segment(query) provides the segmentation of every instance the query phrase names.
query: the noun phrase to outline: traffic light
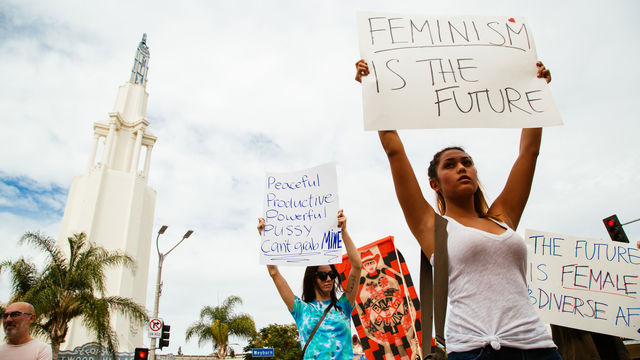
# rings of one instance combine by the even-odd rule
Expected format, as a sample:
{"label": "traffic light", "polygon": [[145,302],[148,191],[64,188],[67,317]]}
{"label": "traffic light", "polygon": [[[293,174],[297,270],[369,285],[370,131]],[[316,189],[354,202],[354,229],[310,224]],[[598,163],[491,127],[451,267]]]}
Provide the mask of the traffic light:
{"label": "traffic light", "polygon": [[629,241],[620,223],[616,214],[615,214],[603,219],[603,221],[605,226],[609,234],[610,238],[614,241],[620,242],[629,243]]}
{"label": "traffic light", "polygon": [[149,350],[148,348],[135,348],[134,355],[134,360],[148,360]]}
{"label": "traffic light", "polygon": [[161,336],[159,342],[159,348],[161,349],[164,347],[169,346],[170,330],[170,325],[163,324],[162,329]]}

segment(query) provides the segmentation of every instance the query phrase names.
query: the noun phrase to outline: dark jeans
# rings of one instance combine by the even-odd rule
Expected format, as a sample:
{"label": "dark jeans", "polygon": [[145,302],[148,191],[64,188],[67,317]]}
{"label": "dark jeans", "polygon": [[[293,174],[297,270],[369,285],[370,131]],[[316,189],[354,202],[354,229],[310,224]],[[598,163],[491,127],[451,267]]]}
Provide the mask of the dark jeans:
{"label": "dark jeans", "polygon": [[447,359],[450,360],[562,360],[557,350],[552,348],[550,349],[539,349],[523,350],[507,347],[503,347],[499,350],[494,350],[490,345],[484,348],[463,352],[452,352],[448,354]]}

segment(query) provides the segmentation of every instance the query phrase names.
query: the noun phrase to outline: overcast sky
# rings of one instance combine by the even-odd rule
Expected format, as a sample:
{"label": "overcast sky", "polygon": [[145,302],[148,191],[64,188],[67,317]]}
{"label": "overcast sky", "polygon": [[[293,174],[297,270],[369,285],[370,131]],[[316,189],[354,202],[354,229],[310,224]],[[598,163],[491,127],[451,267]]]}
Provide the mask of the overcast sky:
{"label": "overcast sky", "polygon": [[[160,303],[160,315],[173,327],[169,352],[176,353],[179,345],[186,354],[209,354],[212,346],[197,347],[197,341],[184,342],[184,330],[197,319],[203,305],[216,306],[229,295],[239,295],[245,302],[236,310],[253,315],[258,329],[272,323],[293,323],[263,266],[258,265],[257,217],[261,215],[265,173],[297,170],[332,161],[337,163],[340,206],[345,209],[351,234],[358,247],[391,234],[417,280],[419,250],[406,225],[396,201],[388,164],[375,132],[363,132],[361,88],[353,79],[358,50],[355,19],[357,10],[440,15],[495,15],[526,18],[534,36],[538,55],[553,72],[551,89],[565,125],[545,129],[532,192],[518,231],[528,228],[579,236],[609,239],[601,220],[615,212],[623,223],[640,217],[640,181],[638,95],[640,49],[638,45],[640,2],[636,1],[327,1],[151,1],[45,1],[5,0],[0,3],[0,237],[1,260],[32,254],[27,246],[16,245],[24,231],[40,230],[57,238],[72,176],[85,173],[93,136],[92,123],[107,119],[120,85],[128,81],[137,44],[146,31],[150,53],[148,118],[151,132],[159,137],[152,154],[149,185],[157,191],[154,234],[162,224],[170,225],[159,245],[166,251],[190,228],[196,233],[166,258],[163,269],[164,290]],[[401,137],[428,200],[434,200],[426,178],[426,167],[433,154],[444,146],[462,144],[473,157],[490,201],[500,192],[518,150],[518,129],[402,130]],[[282,268],[296,295],[301,293],[302,268]],[[157,257],[152,247],[147,306],[152,309]],[[0,276],[0,302],[10,297],[8,276]],[[640,240],[640,222],[624,227],[631,241]]]}

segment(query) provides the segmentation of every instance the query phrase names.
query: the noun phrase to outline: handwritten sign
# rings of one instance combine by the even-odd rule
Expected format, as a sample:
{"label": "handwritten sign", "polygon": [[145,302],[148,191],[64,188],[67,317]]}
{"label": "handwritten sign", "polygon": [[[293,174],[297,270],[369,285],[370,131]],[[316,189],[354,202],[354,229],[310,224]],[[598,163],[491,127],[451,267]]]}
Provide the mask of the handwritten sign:
{"label": "handwritten sign", "polygon": [[562,235],[533,230],[526,230],[526,239],[529,250],[527,276],[529,295],[532,304],[537,310],[542,320],[548,323],[640,340],[640,302],[639,298],[640,286],[640,250],[628,244]]}
{"label": "handwritten sign", "polygon": [[419,128],[514,128],[537,127],[563,124],[545,80],[537,78],[537,57],[531,29],[522,18],[492,17],[429,17],[421,15],[398,15],[367,13],[358,13],[358,32],[361,57],[367,61],[371,74],[363,78],[363,111],[366,130],[412,129]]}
{"label": "handwritten sign", "polygon": [[301,265],[305,266],[340,263],[343,246],[341,231],[337,226],[338,199],[336,169],[335,164],[331,163],[300,171],[282,174],[268,173],[266,177],[265,186],[264,211],[265,225],[260,246],[260,260],[261,264]]}

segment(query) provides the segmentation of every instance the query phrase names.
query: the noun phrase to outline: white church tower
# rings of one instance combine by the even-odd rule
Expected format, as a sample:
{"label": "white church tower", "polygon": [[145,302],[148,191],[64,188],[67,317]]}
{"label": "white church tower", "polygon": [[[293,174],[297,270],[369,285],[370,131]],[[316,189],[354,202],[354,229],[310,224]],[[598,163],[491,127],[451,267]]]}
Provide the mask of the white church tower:
{"label": "white church tower", "polygon": [[[146,87],[149,57],[145,33],[138,47],[129,81],[120,87],[113,109],[106,120],[94,123],[94,138],[86,173],[75,177],[71,185],[58,240],[63,249],[68,248],[66,238],[74,233],[85,232],[89,240],[109,250],[122,250],[136,259],[136,270],[134,274],[123,268],[113,269],[107,273],[107,295],[128,297],[145,306],[156,192],[147,184],[152,150],[156,138],[148,129],[149,123],[145,117],[148,98]],[[143,344],[144,327],[131,324],[127,319],[113,314],[112,325],[118,336],[119,350],[130,352]],[[71,350],[88,342],[94,341],[79,321],[73,321],[62,350]]]}

